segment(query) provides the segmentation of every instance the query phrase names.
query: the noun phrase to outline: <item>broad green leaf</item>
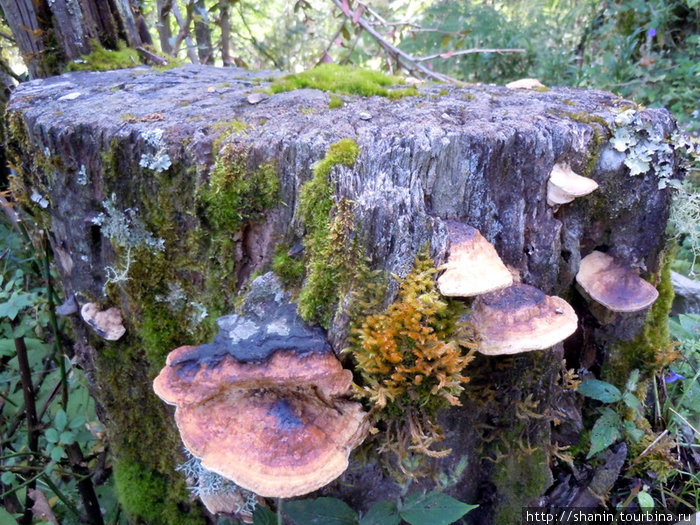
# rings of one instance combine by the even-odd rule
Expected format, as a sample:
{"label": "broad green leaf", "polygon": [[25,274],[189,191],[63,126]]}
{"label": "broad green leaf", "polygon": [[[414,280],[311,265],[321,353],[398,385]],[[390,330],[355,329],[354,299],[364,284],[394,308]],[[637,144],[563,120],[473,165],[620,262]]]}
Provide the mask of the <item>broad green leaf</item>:
{"label": "broad green leaf", "polygon": [[606,403],[610,403],[620,401],[622,397],[621,392],[613,385],[604,381],[592,379],[583,382],[579,385],[577,391],[584,396]]}
{"label": "broad green leaf", "polygon": [[640,491],[637,495],[637,499],[640,507],[643,509],[649,509],[654,508],[654,501],[652,497],[648,492],[644,491]]}
{"label": "broad green leaf", "polygon": [[0,304],[0,317],[8,317],[9,319],[14,320],[19,312],[24,308],[33,304],[34,298],[34,294],[14,291],[7,302]]}
{"label": "broad green leaf", "polygon": [[67,431],[65,431],[61,433],[60,438],[60,442],[65,445],[70,445],[74,443],[75,441],[75,436],[73,432]]}
{"label": "broad green leaf", "polygon": [[59,409],[56,413],[54,420],[54,425],[56,429],[60,431],[64,430],[67,424],[67,415],[63,409]]}
{"label": "broad green leaf", "polygon": [[623,395],[623,400],[626,405],[630,408],[634,410],[640,417],[643,413],[643,405],[635,395],[629,392],[625,392]]}
{"label": "broad green leaf", "polygon": [[631,438],[634,443],[639,443],[641,439],[644,435],[644,431],[640,429],[636,426],[634,422],[630,421],[624,421],[623,426],[625,433]]}
{"label": "broad green leaf", "polygon": [[73,430],[78,429],[84,427],[85,423],[86,423],[86,419],[84,415],[78,415],[70,421],[69,426],[69,428]]}
{"label": "broad green leaf", "polygon": [[684,329],[692,334],[691,338],[696,338],[700,337],[700,314],[681,314],[679,317],[679,323]]}
{"label": "broad green leaf", "polygon": [[13,484],[16,480],[16,475],[10,471],[6,471],[0,476],[0,480],[1,480],[3,484],[8,485],[8,486]]}
{"label": "broad green leaf", "polygon": [[388,500],[382,500],[373,505],[368,511],[359,521],[359,525],[398,525],[401,520],[395,503]]}
{"label": "broad green leaf", "polygon": [[44,436],[49,443],[58,443],[59,439],[59,435],[57,430],[54,428],[49,428],[44,432]]}
{"label": "broad green leaf", "polygon": [[315,499],[308,499],[286,502],[283,507],[283,512],[288,515],[295,525],[357,525],[356,512],[342,501],[336,498],[322,497]]}
{"label": "broad green leaf", "polygon": [[607,448],[618,439],[620,438],[620,431],[621,421],[619,415],[610,408],[604,408],[601,417],[597,420],[592,429],[590,436],[591,446],[586,459],[590,458],[597,453]]}
{"label": "broad green leaf", "polygon": [[277,525],[277,519],[276,514],[266,507],[257,506],[253,514],[253,525]]}
{"label": "broad green leaf", "polygon": [[478,506],[466,504],[455,499],[448,495],[438,491],[434,491],[427,494],[413,494],[408,496],[405,500],[400,513],[401,518],[412,525],[449,525]]}
{"label": "broad green leaf", "polygon": [[50,452],[50,456],[52,460],[57,462],[61,460],[64,456],[65,455],[65,451],[63,447],[61,446],[54,446]]}
{"label": "broad green leaf", "polygon": [[688,330],[681,325],[676,319],[669,319],[669,330],[671,335],[677,340],[682,341],[694,339],[696,336],[692,331]]}
{"label": "broad green leaf", "polygon": [[1,507],[0,508],[0,522],[4,525],[17,525],[18,523],[14,516],[8,512],[5,508]]}

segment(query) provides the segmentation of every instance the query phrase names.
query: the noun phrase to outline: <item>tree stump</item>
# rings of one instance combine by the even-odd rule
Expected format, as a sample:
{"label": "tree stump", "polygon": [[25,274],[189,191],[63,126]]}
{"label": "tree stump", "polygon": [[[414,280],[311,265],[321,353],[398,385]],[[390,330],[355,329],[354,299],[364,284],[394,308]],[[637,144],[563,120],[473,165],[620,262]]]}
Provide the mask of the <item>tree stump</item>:
{"label": "tree stump", "polygon": [[[624,381],[631,368],[653,368],[654,350],[648,339],[669,308],[668,285],[652,309],[602,320],[574,283],[581,258],[594,250],[604,251],[657,285],[662,285],[664,231],[670,204],[669,189],[660,189],[658,166],[632,177],[624,155],[609,144],[618,114],[635,106],[609,93],[566,88],[515,90],[494,86],[424,85],[418,95],[396,99],[342,95],[343,106],[329,109],[330,94],[310,88],[265,95],[270,74],[191,66],[163,72],[140,68],[99,73],[73,73],[19,85],[8,107],[8,148],[15,174],[12,188],[22,203],[49,232],[66,297],[120,310],[127,333],[116,341],[106,341],[78,316],[73,317],[76,357],[87,372],[115,455],[115,475],[121,501],[133,519],[157,524],[203,521],[203,512],[189,501],[182,475],[173,469],[184,457],[171,412],[153,393],[151,382],[174,347],[212,341],[217,317],[231,313],[252,277],[269,270],[275,258],[290,265],[309,263],[301,251],[311,231],[300,210],[300,191],[331,145],[350,138],[360,149],[353,166],[331,164],[328,180],[334,215],[345,202],[352,222],[338,250],[359,249],[371,268],[402,276],[410,272],[416,254],[427,244],[436,265],[444,263],[449,246],[446,223],[450,219],[477,227],[522,281],[570,301],[581,320],[576,334],[552,349],[505,357],[480,356],[464,371],[472,379],[458,406],[441,412],[440,420],[451,455],[435,462],[438,471],[449,475],[463,458],[468,464],[448,493],[481,507],[474,515],[479,523],[517,523],[523,506],[542,505],[552,484],[553,448],[579,442],[580,402],[565,380],[565,368],[591,368],[613,382]],[[370,454],[320,493],[341,497],[357,510],[398,493],[398,485]],[[547,204],[547,177],[558,162],[599,183],[598,191],[558,207]],[[345,348],[352,321],[352,291],[341,290],[325,305],[328,316],[318,316],[336,353]],[[669,137],[676,125],[666,110],[638,110],[636,115],[661,137]],[[396,281],[390,279],[384,306],[396,296]],[[265,200],[270,184],[279,186],[278,198]],[[671,154],[669,169],[677,177],[676,159]],[[221,187],[211,187],[217,176],[224,177]]]}

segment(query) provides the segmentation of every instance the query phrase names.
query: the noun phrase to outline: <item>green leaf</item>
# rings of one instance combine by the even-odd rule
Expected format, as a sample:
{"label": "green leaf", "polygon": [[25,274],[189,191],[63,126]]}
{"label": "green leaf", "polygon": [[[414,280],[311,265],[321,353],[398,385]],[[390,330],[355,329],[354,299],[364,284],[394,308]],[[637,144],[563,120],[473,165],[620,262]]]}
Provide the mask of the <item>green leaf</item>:
{"label": "green leaf", "polygon": [[637,499],[640,507],[643,509],[649,509],[654,508],[654,501],[651,495],[645,491],[640,491],[637,495]]}
{"label": "green leaf", "polygon": [[70,429],[74,430],[77,429],[84,427],[86,420],[85,416],[81,415],[78,415],[70,421],[69,425],[68,425]]}
{"label": "green leaf", "polygon": [[368,511],[359,521],[359,525],[398,525],[401,520],[396,506],[394,502],[387,500],[382,500],[373,505]]}
{"label": "green leaf", "polygon": [[7,302],[0,304],[0,317],[7,317],[12,320],[14,320],[19,312],[22,309],[33,304],[34,294],[14,291]]}
{"label": "green leaf", "polygon": [[253,514],[253,525],[277,525],[277,519],[276,514],[266,507],[256,506],[255,510]]}
{"label": "green leaf", "polygon": [[4,525],[17,525],[18,523],[14,516],[2,507],[0,507],[0,522]]}
{"label": "green leaf", "polygon": [[61,460],[64,456],[65,455],[65,451],[63,447],[59,445],[52,448],[51,453],[50,451],[50,456],[52,460],[57,462]]}
{"label": "green leaf", "polygon": [[635,395],[628,391],[623,394],[623,400],[626,405],[630,408],[636,411],[637,415],[641,416],[643,413],[643,405]]}
{"label": "green leaf", "polygon": [[590,458],[597,453],[607,448],[620,437],[620,431],[621,421],[619,415],[610,408],[604,408],[601,417],[597,420],[592,429],[590,437],[591,443],[591,447],[586,459]]}
{"label": "green leaf", "polygon": [[69,431],[65,431],[61,433],[60,437],[60,441],[62,444],[69,445],[74,443],[75,441],[75,436],[73,432]]}
{"label": "green leaf", "polygon": [[13,485],[16,481],[16,475],[10,471],[6,471],[0,477],[0,479],[4,485]]}
{"label": "green leaf", "polygon": [[309,499],[292,501],[288,502],[284,505],[283,510],[296,525],[357,525],[356,512],[342,501],[336,498],[322,497],[315,499]]}
{"label": "green leaf", "polygon": [[584,396],[606,403],[610,403],[620,401],[622,397],[621,392],[613,385],[604,381],[592,379],[583,382],[579,385],[577,391]]}
{"label": "green leaf", "polygon": [[58,443],[59,439],[59,435],[57,430],[54,428],[49,428],[44,432],[44,436],[49,443]]}
{"label": "green leaf", "polygon": [[623,426],[624,432],[631,438],[634,443],[639,443],[641,439],[644,435],[644,431],[638,428],[634,422],[630,421],[624,421]]}
{"label": "green leaf", "polygon": [[54,420],[54,424],[56,429],[60,431],[64,430],[67,424],[67,415],[63,409],[59,409],[56,413]]}
{"label": "green leaf", "polygon": [[412,525],[449,525],[478,506],[466,504],[455,499],[448,495],[438,491],[434,491],[427,494],[416,493],[408,496],[405,500],[400,513],[401,518]]}

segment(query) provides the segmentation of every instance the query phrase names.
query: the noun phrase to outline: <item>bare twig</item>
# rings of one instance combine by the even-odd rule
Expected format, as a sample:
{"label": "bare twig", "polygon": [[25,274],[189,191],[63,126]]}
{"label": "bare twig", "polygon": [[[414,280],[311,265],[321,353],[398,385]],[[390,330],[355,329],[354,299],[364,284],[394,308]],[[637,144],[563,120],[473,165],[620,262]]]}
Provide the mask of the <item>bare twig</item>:
{"label": "bare twig", "polygon": [[135,50],[147,61],[149,61],[158,66],[165,66],[169,63],[168,60],[154,53],[153,53],[142,47],[136,47]]}
{"label": "bare twig", "polygon": [[483,53],[523,53],[527,50],[519,48],[470,48],[472,49],[467,49],[435,54],[423,57],[418,57],[414,59],[417,62],[421,62],[441,58],[446,59],[455,56],[472,54]]}
{"label": "bare twig", "polygon": [[[38,422],[35,403],[36,396],[32,379],[31,370],[28,359],[28,352],[23,337],[19,337],[14,339],[19,370],[20,372],[27,426],[27,443],[29,451],[36,452],[38,448],[39,433]],[[32,520],[32,499],[28,491],[26,497],[24,513],[22,519],[22,523],[29,524]],[[34,479],[27,483],[28,489],[34,489],[36,484]],[[36,460],[36,456],[30,457],[30,466],[32,466]]]}
{"label": "bare twig", "polygon": [[373,28],[371,24],[362,16],[356,16],[350,17],[344,11],[340,0],[332,0],[333,4],[340,9],[344,16],[350,18],[372,37],[385,51],[395,58],[401,66],[409,71],[417,71],[430,78],[445,82],[450,82],[458,84],[464,84],[464,83],[447,75],[431,71],[427,68],[417,62],[413,56],[409,55],[389,42]]}

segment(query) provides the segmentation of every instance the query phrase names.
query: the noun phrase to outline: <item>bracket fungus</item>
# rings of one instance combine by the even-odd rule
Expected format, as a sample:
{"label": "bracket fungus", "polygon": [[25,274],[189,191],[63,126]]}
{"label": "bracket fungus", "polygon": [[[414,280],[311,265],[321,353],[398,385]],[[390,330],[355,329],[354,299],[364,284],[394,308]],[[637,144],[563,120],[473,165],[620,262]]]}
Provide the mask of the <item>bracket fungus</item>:
{"label": "bracket fungus", "polygon": [[494,247],[485,239],[477,229],[463,223],[447,220],[448,234],[450,245],[448,260],[444,266],[445,272],[437,279],[438,287],[442,295],[454,297],[469,297],[493,291],[510,286],[513,282],[513,277],[500,258]]}
{"label": "bracket fungus", "polygon": [[581,260],[579,271],[576,276],[576,280],[586,293],[594,300],[613,312],[636,312],[651,306],[659,296],[658,292],[654,286],[640,277],[634,270],[614,260],[613,256],[597,251],[593,251]]}
{"label": "bracket fungus", "polygon": [[598,183],[589,178],[578,175],[566,163],[556,163],[553,168],[548,181],[547,192],[547,201],[550,206],[556,206],[570,202],[577,198],[593,192],[598,188]]}
{"label": "bracket fungus", "polygon": [[218,322],[220,331],[211,344],[179,347],[169,354],[164,368],[154,382],[154,390],[165,402],[176,405],[175,419],[186,448],[201,461],[203,467],[233,481],[241,487],[265,497],[293,497],[311,492],[331,482],[347,469],[349,452],[362,442],[368,430],[367,416],[360,404],[343,398],[350,388],[352,376],[334,355],[321,330],[305,325],[297,315],[295,305],[289,302],[273,274],[267,274],[253,281],[241,314],[222,317]]}
{"label": "bracket fungus", "polygon": [[573,308],[564,300],[555,296],[548,296],[535,287],[524,284],[514,284],[513,286],[477,297],[473,305],[473,310],[467,318],[480,335],[481,341],[476,350],[487,355],[512,354],[549,348],[562,341],[576,331],[578,320]]}
{"label": "bracket fungus", "polygon": [[97,304],[89,302],[83,305],[80,311],[82,319],[92,327],[99,336],[108,341],[115,341],[121,338],[125,334],[126,330],[123,324],[121,313],[118,308],[112,307],[101,312]]}

